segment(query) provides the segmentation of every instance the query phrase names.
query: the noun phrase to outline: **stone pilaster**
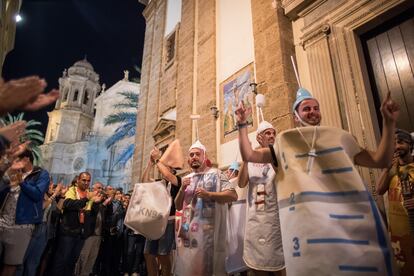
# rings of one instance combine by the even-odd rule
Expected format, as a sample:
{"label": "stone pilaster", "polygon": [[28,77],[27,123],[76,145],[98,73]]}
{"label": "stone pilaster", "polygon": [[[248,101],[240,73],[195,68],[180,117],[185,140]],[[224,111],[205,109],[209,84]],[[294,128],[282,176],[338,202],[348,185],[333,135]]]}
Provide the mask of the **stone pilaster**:
{"label": "stone pilaster", "polygon": [[259,0],[251,1],[252,8],[253,28],[256,68],[257,83],[264,83],[258,87],[258,91],[266,96],[266,105],[264,109],[264,118],[274,124],[278,131],[287,129],[293,126],[293,122],[291,114],[291,106],[294,100],[296,90],[298,87],[295,78],[293,69],[291,65],[290,56],[294,54],[293,35],[291,21],[284,15],[283,10],[279,5],[272,6],[271,1]]}

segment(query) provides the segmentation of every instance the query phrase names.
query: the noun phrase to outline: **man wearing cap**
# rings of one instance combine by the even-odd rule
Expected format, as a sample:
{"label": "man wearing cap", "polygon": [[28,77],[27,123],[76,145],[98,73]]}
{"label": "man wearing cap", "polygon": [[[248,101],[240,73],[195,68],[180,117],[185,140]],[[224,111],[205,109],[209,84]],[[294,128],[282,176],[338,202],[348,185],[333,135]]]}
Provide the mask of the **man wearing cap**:
{"label": "man wearing cap", "polygon": [[389,205],[388,212],[388,228],[390,235],[392,247],[394,251],[394,256],[401,275],[414,275],[414,182],[414,162],[411,154],[413,147],[413,139],[408,131],[397,129],[395,133],[395,151],[393,160],[389,167],[384,169],[377,184],[377,193],[381,195],[388,191],[388,201]]}
{"label": "man wearing cap", "polygon": [[278,178],[277,193],[286,271],[288,275],[337,275],[343,273],[377,273],[383,275],[393,275],[393,271],[390,245],[387,237],[386,230],[377,207],[358,172],[355,165],[377,168],[387,167],[394,151],[393,143],[395,126],[400,109],[388,94],[381,106],[383,120],[382,137],[376,152],[360,148],[353,136],[344,130],[332,127],[320,126],[321,116],[318,102],[306,89],[300,88],[293,106],[293,112],[298,127],[278,133],[274,147],[253,150],[248,139],[246,119],[249,114],[241,104],[236,112],[238,120],[240,152],[244,161],[260,163],[277,163],[277,172]]}
{"label": "man wearing cap", "polygon": [[[276,189],[276,173],[271,163],[257,163],[247,162],[243,164],[240,174],[238,186],[242,188],[248,186],[248,199],[246,219],[246,228],[244,238],[244,242],[243,259],[250,268],[254,270],[255,275],[267,274],[272,271],[275,275],[283,275],[285,268],[278,208]],[[276,132],[273,126],[267,121],[262,121],[258,126],[256,138],[259,144],[259,148],[267,148],[275,143]]]}
{"label": "man wearing cap", "polygon": [[196,141],[189,149],[187,162],[193,172],[183,178],[182,185],[175,199],[175,203],[177,210],[182,210],[183,214],[178,228],[176,270],[176,274],[181,276],[192,275],[226,275],[224,262],[225,260],[225,243],[223,237],[225,237],[225,203],[231,202],[237,200],[237,194],[225,175],[219,170],[215,168],[211,168],[206,165],[207,156],[205,146],[200,141]]}

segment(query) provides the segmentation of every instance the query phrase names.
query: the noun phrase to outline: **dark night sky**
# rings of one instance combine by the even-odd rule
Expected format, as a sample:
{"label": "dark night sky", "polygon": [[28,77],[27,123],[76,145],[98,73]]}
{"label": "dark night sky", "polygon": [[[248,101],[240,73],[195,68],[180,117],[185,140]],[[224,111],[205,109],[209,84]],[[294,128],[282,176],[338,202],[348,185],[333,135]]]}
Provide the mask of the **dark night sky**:
{"label": "dark night sky", "polygon": [[[93,65],[95,70],[100,76],[100,82],[106,84],[107,88],[123,78],[123,70],[128,69],[130,73],[130,78],[138,77],[138,73],[134,69],[134,65],[141,66],[145,27],[145,20],[141,14],[145,7],[136,0],[23,0],[20,14],[25,19],[17,24],[16,31],[15,48],[7,55],[3,70],[3,77],[7,80],[32,75],[38,75],[46,79],[48,86],[47,91],[54,87],[58,87],[58,78],[62,75],[62,71],[87,55],[87,60]],[[52,110],[52,106],[34,113],[27,113],[25,118],[40,120],[43,124],[40,130],[45,131],[47,124],[47,111]]]}

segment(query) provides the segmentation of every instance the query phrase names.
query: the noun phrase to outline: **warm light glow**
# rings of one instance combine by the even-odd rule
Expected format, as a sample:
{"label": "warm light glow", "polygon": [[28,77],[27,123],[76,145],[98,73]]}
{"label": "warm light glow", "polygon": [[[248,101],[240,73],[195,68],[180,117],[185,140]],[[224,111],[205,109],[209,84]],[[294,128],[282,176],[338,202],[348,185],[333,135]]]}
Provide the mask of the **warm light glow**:
{"label": "warm light glow", "polygon": [[15,19],[16,23],[17,23],[23,20],[23,19],[18,13],[15,17]]}

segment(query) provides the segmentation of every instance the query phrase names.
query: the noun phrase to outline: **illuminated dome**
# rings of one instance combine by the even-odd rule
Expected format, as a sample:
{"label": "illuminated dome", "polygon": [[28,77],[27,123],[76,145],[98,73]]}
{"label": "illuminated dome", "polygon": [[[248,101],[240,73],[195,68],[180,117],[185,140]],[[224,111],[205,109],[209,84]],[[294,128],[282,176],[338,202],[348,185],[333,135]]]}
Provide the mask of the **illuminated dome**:
{"label": "illuminated dome", "polygon": [[86,60],[86,57],[85,59],[78,61],[74,63],[73,67],[81,67],[86,68],[90,70],[94,71],[94,69],[92,65]]}

